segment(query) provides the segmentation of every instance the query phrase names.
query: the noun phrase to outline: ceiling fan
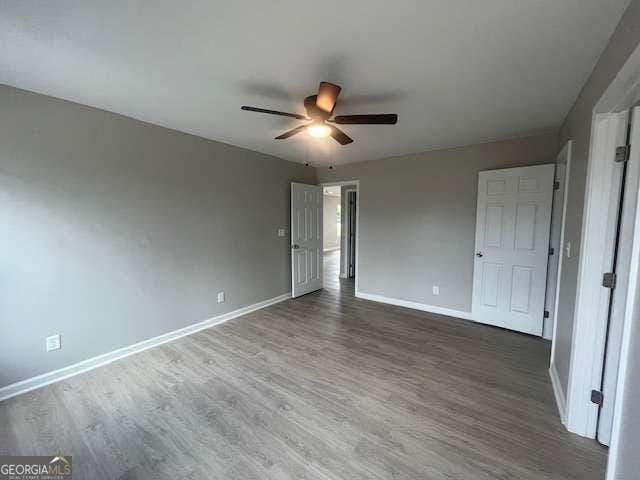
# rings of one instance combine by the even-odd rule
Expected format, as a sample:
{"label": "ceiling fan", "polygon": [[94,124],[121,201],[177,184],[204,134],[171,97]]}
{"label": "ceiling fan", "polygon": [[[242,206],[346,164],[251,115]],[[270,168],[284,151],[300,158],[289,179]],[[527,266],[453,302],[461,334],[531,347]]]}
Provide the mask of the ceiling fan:
{"label": "ceiling fan", "polygon": [[324,81],[319,84],[318,94],[305,97],[304,104],[308,116],[248,106],[241,106],[243,110],[289,117],[301,120],[311,121],[311,123],[299,126],[274,138],[279,140],[286,139],[305,130],[313,137],[318,138],[330,136],[342,145],[346,145],[354,141],[334,124],[368,124],[391,125],[397,123],[397,114],[340,115],[330,119],[336,106],[337,98],[342,88],[337,85]]}

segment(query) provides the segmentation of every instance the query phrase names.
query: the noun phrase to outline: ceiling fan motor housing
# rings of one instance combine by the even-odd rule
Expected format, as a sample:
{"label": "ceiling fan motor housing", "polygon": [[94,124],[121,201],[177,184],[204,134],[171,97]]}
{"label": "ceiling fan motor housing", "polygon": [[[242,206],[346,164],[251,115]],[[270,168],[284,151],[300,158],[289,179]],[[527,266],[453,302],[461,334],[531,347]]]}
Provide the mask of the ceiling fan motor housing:
{"label": "ceiling fan motor housing", "polygon": [[331,116],[332,112],[328,112],[318,107],[316,103],[317,95],[313,95],[305,98],[304,103],[305,108],[309,117],[315,121],[320,122],[327,120]]}

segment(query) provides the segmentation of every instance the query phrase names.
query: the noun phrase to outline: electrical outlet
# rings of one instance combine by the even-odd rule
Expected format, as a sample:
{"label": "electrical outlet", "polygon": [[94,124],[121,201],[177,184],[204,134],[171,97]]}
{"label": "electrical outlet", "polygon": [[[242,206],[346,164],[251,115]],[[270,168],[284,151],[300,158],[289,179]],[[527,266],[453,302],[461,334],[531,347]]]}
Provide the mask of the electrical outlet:
{"label": "electrical outlet", "polygon": [[284,237],[286,232],[284,228],[280,228],[279,230],[278,228],[278,236],[280,237]]}
{"label": "electrical outlet", "polygon": [[59,349],[61,348],[61,343],[60,334],[56,334],[45,338],[46,340],[46,350],[47,352]]}
{"label": "electrical outlet", "polygon": [[435,285],[432,287],[432,291],[433,295],[439,295],[439,286]]}
{"label": "electrical outlet", "polygon": [[225,300],[225,293],[224,291],[217,293],[217,299],[218,303],[223,303]]}

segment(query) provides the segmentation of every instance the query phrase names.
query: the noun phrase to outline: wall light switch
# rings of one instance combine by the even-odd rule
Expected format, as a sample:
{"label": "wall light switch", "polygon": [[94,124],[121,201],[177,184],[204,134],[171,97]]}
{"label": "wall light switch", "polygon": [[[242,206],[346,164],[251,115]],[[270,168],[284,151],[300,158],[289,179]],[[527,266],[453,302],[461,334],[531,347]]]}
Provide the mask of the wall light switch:
{"label": "wall light switch", "polygon": [[59,349],[61,348],[61,343],[60,334],[56,334],[45,338],[47,339],[46,340],[46,350],[47,352]]}
{"label": "wall light switch", "polygon": [[217,299],[218,303],[223,303],[225,300],[225,292],[223,291],[224,292],[219,292],[217,295]]}
{"label": "wall light switch", "polygon": [[566,256],[567,258],[571,258],[571,242],[566,242],[565,247],[566,252]]}
{"label": "wall light switch", "polygon": [[435,285],[432,287],[432,291],[433,295],[439,295],[439,286]]}
{"label": "wall light switch", "polygon": [[281,228],[279,229],[278,230],[278,236],[280,237],[284,237],[285,235],[285,229]]}

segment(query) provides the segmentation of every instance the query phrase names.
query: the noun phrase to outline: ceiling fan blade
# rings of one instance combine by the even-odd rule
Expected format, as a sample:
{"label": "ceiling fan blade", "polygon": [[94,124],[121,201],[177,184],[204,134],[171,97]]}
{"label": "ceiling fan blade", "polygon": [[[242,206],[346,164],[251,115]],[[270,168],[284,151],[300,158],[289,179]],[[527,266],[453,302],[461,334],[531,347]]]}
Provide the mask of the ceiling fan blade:
{"label": "ceiling fan blade", "polygon": [[333,123],[340,124],[396,124],[398,119],[397,114],[371,114],[369,115],[347,115],[337,116],[333,119]]}
{"label": "ceiling fan blade", "polygon": [[336,101],[341,89],[342,88],[337,85],[324,81],[320,83],[317,97],[316,102],[316,106],[321,109],[328,113],[331,113],[335,107]]}
{"label": "ceiling fan blade", "polygon": [[272,110],[248,106],[242,106],[241,109],[246,111],[250,111],[269,114],[289,117],[298,119],[303,120],[309,120],[306,116],[298,114],[289,113]]}
{"label": "ceiling fan blade", "polygon": [[332,137],[342,145],[346,145],[352,143],[354,139],[352,139],[341,130],[334,126],[331,126],[331,137]]}
{"label": "ceiling fan blade", "polygon": [[277,139],[286,139],[296,134],[301,132],[306,129],[308,125],[302,125],[286,132],[274,138]]}

